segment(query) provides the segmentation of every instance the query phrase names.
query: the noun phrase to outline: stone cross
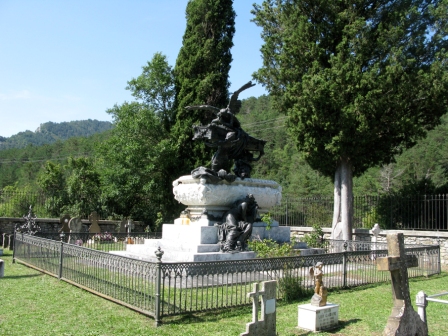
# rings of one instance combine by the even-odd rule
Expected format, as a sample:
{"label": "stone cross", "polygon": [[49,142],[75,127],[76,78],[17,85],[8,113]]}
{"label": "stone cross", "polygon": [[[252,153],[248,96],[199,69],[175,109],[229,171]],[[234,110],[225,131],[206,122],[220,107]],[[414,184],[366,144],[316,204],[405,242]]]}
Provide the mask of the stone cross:
{"label": "stone cross", "polygon": [[125,223],[125,227],[127,231],[128,237],[131,234],[132,230],[133,228],[134,230],[134,222],[130,219],[128,219],[126,225]]}
{"label": "stone cross", "polygon": [[98,212],[93,211],[89,216],[89,220],[91,223],[90,227],[89,228],[89,233],[100,233],[101,231],[101,230],[98,224],[99,217],[97,213]]}
{"label": "stone cross", "polygon": [[[262,290],[259,290],[259,283],[253,283],[253,292],[247,294],[252,298],[253,304],[253,313],[252,322],[246,324],[246,332],[240,334],[240,336],[276,336],[276,294],[277,280],[267,281],[262,283]],[[258,319],[259,309],[259,302],[261,296],[261,320]]]}
{"label": "stone cross", "polygon": [[428,335],[427,325],[422,321],[417,313],[413,309],[410,297],[407,267],[418,267],[418,260],[415,255],[406,257],[405,253],[403,233],[387,234],[388,252],[388,257],[377,258],[377,267],[379,271],[390,271],[392,285],[393,303],[392,312],[388,319],[387,324],[383,332],[384,336],[395,335],[416,335],[421,336]]}

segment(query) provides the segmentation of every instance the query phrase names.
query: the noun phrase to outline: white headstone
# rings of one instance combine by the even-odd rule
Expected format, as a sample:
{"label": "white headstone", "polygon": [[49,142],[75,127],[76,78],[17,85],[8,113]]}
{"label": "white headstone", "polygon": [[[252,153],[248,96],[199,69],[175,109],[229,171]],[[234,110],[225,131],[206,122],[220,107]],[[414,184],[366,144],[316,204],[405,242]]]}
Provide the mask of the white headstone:
{"label": "white headstone", "polygon": [[309,330],[314,332],[319,331],[326,330],[334,328],[338,326],[338,319],[339,305],[330,303],[327,303],[326,306],[318,307],[310,304],[306,304],[298,306],[298,327],[304,329]]}
{"label": "white headstone", "polygon": [[0,278],[4,277],[4,271],[5,265],[4,260],[0,259]]}

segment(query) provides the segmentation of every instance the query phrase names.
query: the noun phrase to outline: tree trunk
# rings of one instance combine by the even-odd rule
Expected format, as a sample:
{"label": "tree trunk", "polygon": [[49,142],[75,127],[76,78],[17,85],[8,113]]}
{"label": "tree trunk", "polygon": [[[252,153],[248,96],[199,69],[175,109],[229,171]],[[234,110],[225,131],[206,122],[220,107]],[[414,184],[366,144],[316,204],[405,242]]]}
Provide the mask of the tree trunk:
{"label": "tree trunk", "polygon": [[332,225],[332,232],[331,237],[334,239],[352,240],[353,204],[353,184],[352,165],[348,158],[342,158],[336,170],[334,184],[334,209]]}
{"label": "tree trunk", "polygon": [[340,221],[341,198],[341,166],[339,165],[336,170],[335,174],[334,183],[334,208],[333,212],[332,229],[331,238],[333,239],[337,239],[338,235],[336,231],[339,231],[337,227],[337,226]]}
{"label": "tree trunk", "polygon": [[341,161],[341,211],[342,233],[344,240],[352,240],[353,204],[353,183],[352,166],[349,160],[344,157]]}

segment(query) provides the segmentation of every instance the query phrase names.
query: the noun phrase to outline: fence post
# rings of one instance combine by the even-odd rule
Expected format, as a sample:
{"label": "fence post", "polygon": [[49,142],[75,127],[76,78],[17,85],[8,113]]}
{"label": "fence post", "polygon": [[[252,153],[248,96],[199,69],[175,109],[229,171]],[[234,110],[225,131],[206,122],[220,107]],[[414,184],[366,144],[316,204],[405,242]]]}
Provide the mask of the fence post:
{"label": "fence post", "polygon": [[60,253],[59,266],[58,279],[60,279],[62,278],[63,266],[63,252],[64,242],[63,242],[65,235],[64,233],[61,233],[60,238],[61,238],[60,245]]}
{"label": "fence post", "polygon": [[343,255],[343,288],[346,288],[347,286],[347,249],[348,243],[346,240],[343,245],[344,250]]}
{"label": "fence post", "polygon": [[427,295],[422,291],[420,291],[416,296],[416,305],[418,308],[418,314],[423,322],[427,323],[426,318],[426,308],[428,304],[427,297]]}
{"label": "fence post", "polygon": [[156,284],[155,305],[155,325],[156,327],[160,326],[161,322],[161,316],[160,318],[161,308],[161,266],[162,262],[161,260],[164,253],[159,246],[155,253],[157,259],[156,268]]}
{"label": "fence post", "polygon": [[[13,252],[12,263],[15,263],[15,253],[16,249],[14,245]],[[16,241],[16,225],[14,228],[14,241]]]}

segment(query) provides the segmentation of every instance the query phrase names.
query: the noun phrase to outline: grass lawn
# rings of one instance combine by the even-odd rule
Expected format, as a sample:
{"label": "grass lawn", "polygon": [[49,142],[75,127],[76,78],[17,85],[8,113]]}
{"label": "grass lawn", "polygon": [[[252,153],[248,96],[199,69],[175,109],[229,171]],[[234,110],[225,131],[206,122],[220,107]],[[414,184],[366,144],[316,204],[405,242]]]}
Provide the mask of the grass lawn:
{"label": "grass lawn", "polygon": [[[212,335],[235,336],[245,331],[245,325],[252,319],[252,308],[248,307],[178,317],[164,318],[162,327],[155,328],[153,319],[111,302],[50,276],[38,272],[18,263],[12,265],[12,252],[5,249],[2,258],[5,262],[5,276],[0,279],[0,335],[15,336],[48,336],[52,335],[65,336],[73,335],[102,336],[126,335],[133,336],[143,335],[180,336],[199,335],[204,336]],[[329,302],[340,304],[339,318],[341,323],[338,329],[320,335],[381,335],[392,307],[391,284],[383,284],[347,290],[329,291]],[[310,302],[309,298],[291,303],[277,302],[277,327],[278,335],[314,335],[298,328],[297,305]],[[430,335],[447,335],[448,325],[448,305],[430,302],[427,311]],[[448,290],[448,273],[443,273],[439,276],[433,276],[429,279],[410,279],[411,297],[414,303],[418,291],[423,290],[429,295]]]}

